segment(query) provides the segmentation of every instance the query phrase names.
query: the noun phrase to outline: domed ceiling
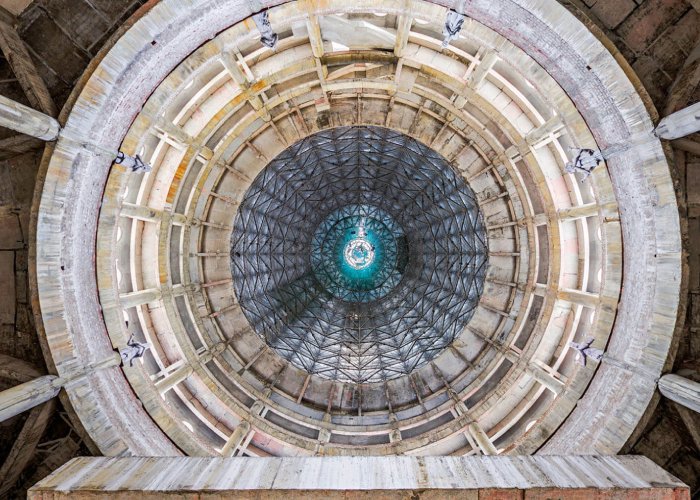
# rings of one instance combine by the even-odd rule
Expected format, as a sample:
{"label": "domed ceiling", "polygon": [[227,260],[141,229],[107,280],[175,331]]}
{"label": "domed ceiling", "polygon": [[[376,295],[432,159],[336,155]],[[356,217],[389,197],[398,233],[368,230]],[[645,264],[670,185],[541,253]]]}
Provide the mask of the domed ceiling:
{"label": "domed ceiling", "polygon": [[232,233],[232,282],[244,314],[255,330],[279,355],[304,371],[334,380],[359,383],[384,381],[405,375],[426,364],[452,343],[472,318],[483,290],[487,257],[486,234],[474,193],[441,156],[404,134],[375,127],[339,127],[312,135],[280,153],[255,179],[241,203]]}
{"label": "domed ceiling", "polygon": [[[644,414],[673,345],[681,272],[680,232],[673,183],[642,94],[605,45],[555,1],[475,0],[456,4],[410,0],[245,3],[231,0],[164,1],[147,4],[91,66],[65,113],[65,131],[45,161],[43,192],[37,216],[36,286],[48,361],[60,376],[78,365],[97,366],[133,338],[151,346],[133,365],[104,369],[67,389],[73,416],[105,455],[240,455],[617,453]],[[601,152],[606,159],[586,178],[565,168],[581,148]],[[139,174],[112,162],[117,151],[142,158],[153,170]],[[588,343],[606,355],[583,362],[571,342]],[[444,28],[450,8],[465,14],[461,27]]]}

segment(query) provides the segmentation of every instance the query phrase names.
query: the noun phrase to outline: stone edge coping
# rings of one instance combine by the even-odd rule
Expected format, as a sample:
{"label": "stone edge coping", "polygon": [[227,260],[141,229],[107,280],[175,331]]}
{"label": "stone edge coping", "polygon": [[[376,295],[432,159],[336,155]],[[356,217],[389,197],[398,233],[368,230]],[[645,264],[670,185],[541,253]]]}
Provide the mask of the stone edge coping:
{"label": "stone edge coping", "polygon": [[70,492],[87,492],[146,491],[177,492],[242,490],[396,490],[431,489],[468,490],[488,488],[503,489],[559,488],[570,489],[688,489],[686,485],[647,458],[640,456],[505,456],[495,457],[480,456],[464,457],[358,457],[290,458],[203,458],[183,457],[75,458],[31,488],[29,495],[43,491]]}

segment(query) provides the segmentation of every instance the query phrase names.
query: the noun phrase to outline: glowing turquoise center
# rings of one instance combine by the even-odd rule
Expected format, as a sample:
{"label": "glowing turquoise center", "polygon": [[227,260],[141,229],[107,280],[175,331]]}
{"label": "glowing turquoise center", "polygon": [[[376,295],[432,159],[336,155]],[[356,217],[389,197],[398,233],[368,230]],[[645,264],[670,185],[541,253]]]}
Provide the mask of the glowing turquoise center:
{"label": "glowing turquoise center", "polygon": [[406,263],[408,250],[406,239],[402,230],[390,215],[375,207],[364,205],[350,205],[330,214],[317,229],[312,244],[311,262],[317,279],[326,290],[337,297],[350,302],[368,302],[384,296],[401,281]]}
{"label": "glowing turquoise center", "polygon": [[346,244],[344,252],[344,257],[347,263],[356,270],[361,270],[371,265],[374,260],[375,253],[374,248],[366,239],[362,238],[352,240]]}

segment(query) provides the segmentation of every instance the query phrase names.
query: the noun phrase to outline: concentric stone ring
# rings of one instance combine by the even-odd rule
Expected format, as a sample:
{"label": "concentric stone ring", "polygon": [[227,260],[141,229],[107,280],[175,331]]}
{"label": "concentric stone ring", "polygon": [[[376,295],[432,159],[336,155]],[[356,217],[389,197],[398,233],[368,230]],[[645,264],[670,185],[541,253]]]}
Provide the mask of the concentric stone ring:
{"label": "concentric stone ring", "polygon": [[[99,450],[107,455],[279,456],[340,455],[425,455],[618,453],[653,403],[655,385],[675,353],[674,327],[681,305],[683,251],[674,184],[643,95],[617,56],[557,1],[474,0],[464,3],[466,20],[460,34],[443,47],[445,20],[456,2],[386,1],[263,2],[278,39],[275,51],[262,44],[251,3],[233,0],[149,1],[128,29],[96,60],[64,112],[63,133],[45,156],[36,200],[35,303],[51,371],[68,378],[78,366],[97,366],[133,338],[152,346],[133,367],[104,369],[65,389],[72,413]],[[357,205],[386,213],[397,227],[376,216],[393,236],[380,244],[357,243],[356,267],[385,263],[398,272],[362,285],[349,274],[322,274],[316,261],[339,266],[353,235],[319,228],[334,215]],[[565,170],[572,148],[621,151],[599,165],[585,181]],[[105,150],[140,156],[153,170],[138,174],[114,163]],[[579,365],[572,343],[588,343],[605,353],[603,361]]]}

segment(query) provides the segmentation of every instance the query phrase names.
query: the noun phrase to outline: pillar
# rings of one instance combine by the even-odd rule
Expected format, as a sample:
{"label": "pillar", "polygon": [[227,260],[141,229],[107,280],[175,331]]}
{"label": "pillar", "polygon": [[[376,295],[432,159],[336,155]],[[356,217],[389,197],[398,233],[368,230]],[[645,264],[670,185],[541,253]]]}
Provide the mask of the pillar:
{"label": "pillar", "polygon": [[0,422],[6,420],[43,403],[57,396],[60,390],[61,386],[59,377],[51,375],[46,375],[30,381],[0,392]]}
{"label": "pillar", "polygon": [[246,421],[242,421],[236,428],[229,438],[221,452],[221,455],[225,457],[230,457],[241,444],[249,432],[251,427],[250,423]]}
{"label": "pillar", "polygon": [[112,356],[68,372],[65,376],[45,375],[6,390],[0,393],[0,422],[4,421],[41,404],[57,396],[62,387],[74,381],[99,370],[120,365],[121,359],[118,353],[114,352]]}
{"label": "pillar", "polygon": [[656,136],[662,139],[671,140],[681,138],[696,132],[700,131],[700,101],[668,116],[661,120],[654,132]]}
{"label": "pillar", "polygon": [[658,385],[659,390],[663,396],[679,404],[696,412],[700,413],[700,383],[694,381],[676,374],[669,374],[664,376],[659,380]]}
{"label": "pillar", "polygon": [[57,120],[45,114],[0,95],[0,125],[9,129],[47,141],[56,140],[60,132],[60,126]]}
{"label": "pillar", "polygon": [[96,371],[120,365],[122,359],[116,351],[113,355],[99,361],[71,370],[66,370],[66,375],[59,377],[55,375],[45,375],[0,392],[0,422],[4,421],[45,402],[57,396],[61,388]]}

